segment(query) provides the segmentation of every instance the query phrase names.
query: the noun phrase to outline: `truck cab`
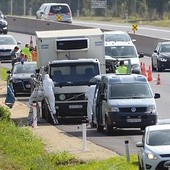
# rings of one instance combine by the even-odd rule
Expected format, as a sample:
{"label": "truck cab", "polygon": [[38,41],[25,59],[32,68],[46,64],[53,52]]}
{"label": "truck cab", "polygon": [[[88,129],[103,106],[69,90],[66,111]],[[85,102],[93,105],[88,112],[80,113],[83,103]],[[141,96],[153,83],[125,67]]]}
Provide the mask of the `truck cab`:
{"label": "truck cab", "polygon": [[96,91],[95,95],[94,104],[95,107],[93,111],[93,123],[97,125],[97,130],[102,131],[105,127],[107,135],[113,134],[113,129],[118,128],[139,128],[142,130],[149,125],[153,125],[157,123],[157,117],[158,115],[156,107],[155,98],[159,98],[160,94],[157,93],[153,94],[152,90],[145,76],[136,74],[121,75],[111,74],[101,75],[101,79],[96,87]]}

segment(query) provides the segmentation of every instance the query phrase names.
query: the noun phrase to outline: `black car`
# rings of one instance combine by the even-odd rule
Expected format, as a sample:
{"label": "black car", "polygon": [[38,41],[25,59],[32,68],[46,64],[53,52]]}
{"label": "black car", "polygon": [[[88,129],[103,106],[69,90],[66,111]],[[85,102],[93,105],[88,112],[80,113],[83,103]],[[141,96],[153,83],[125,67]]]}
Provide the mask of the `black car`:
{"label": "black car", "polygon": [[11,70],[12,71],[7,71],[8,75],[9,73],[7,80],[8,83],[12,83],[15,95],[18,94],[31,94],[31,75],[34,74],[37,67],[37,66],[36,62],[28,62],[20,63],[22,62],[18,62],[16,63],[15,63]]}
{"label": "black car", "polygon": [[7,34],[8,30],[8,22],[6,20],[6,16],[4,15],[3,14],[0,10],[0,33]]}
{"label": "black car", "polygon": [[170,40],[168,43],[168,41],[166,42],[162,42],[158,43],[158,44],[155,49],[151,57],[152,68],[153,72],[154,70],[161,71],[165,70],[166,69],[170,69]]}

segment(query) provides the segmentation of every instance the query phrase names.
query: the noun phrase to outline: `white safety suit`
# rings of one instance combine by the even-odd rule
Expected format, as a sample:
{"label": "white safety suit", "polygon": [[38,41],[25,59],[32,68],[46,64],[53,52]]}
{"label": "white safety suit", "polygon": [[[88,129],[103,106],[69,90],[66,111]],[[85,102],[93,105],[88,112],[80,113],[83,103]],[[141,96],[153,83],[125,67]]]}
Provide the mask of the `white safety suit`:
{"label": "white safety suit", "polygon": [[52,113],[55,114],[56,114],[55,103],[55,98],[53,88],[54,88],[54,84],[52,80],[49,76],[50,75],[46,74],[45,75],[43,82],[43,86],[44,92],[45,97],[47,97],[49,104],[51,108]]}
{"label": "white safety suit", "polygon": [[89,123],[92,123],[92,117],[93,113],[92,108],[93,106],[94,94],[96,86],[97,85],[91,85],[88,90],[85,94],[85,96],[88,100],[87,107],[87,114]]}

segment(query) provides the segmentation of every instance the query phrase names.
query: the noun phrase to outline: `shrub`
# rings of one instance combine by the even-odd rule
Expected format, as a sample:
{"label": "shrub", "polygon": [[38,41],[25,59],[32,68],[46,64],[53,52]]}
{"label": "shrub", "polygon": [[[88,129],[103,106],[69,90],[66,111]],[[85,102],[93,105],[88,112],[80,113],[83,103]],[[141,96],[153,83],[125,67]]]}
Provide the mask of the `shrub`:
{"label": "shrub", "polygon": [[8,108],[3,106],[0,106],[0,120],[8,120],[9,122],[11,114]]}

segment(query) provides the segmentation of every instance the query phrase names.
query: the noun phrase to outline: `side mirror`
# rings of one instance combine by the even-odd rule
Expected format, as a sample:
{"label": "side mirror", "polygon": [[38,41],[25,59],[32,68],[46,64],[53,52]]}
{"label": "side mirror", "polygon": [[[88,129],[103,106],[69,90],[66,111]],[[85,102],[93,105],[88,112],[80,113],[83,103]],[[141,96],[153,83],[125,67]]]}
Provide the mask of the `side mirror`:
{"label": "side mirror", "polygon": [[11,74],[11,71],[9,70],[5,72],[8,74]]}
{"label": "side mirror", "polygon": [[21,43],[21,41],[19,41],[18,40],[17,45],[20,45]]}
{"label": "side mirror", "polygon": [[136,147],[143,147],[144,146],[142,142],[137,142],[136,145]]}
{"label": "side mirror", "polygon": [[143,58],[144,57],[144,53],[139,53],[139,58]]}
{"label": "side mirror", "polygon": [[160,94],[159,93],[155,93],[154,98],[157,99],[155,98],[160,98]]}

